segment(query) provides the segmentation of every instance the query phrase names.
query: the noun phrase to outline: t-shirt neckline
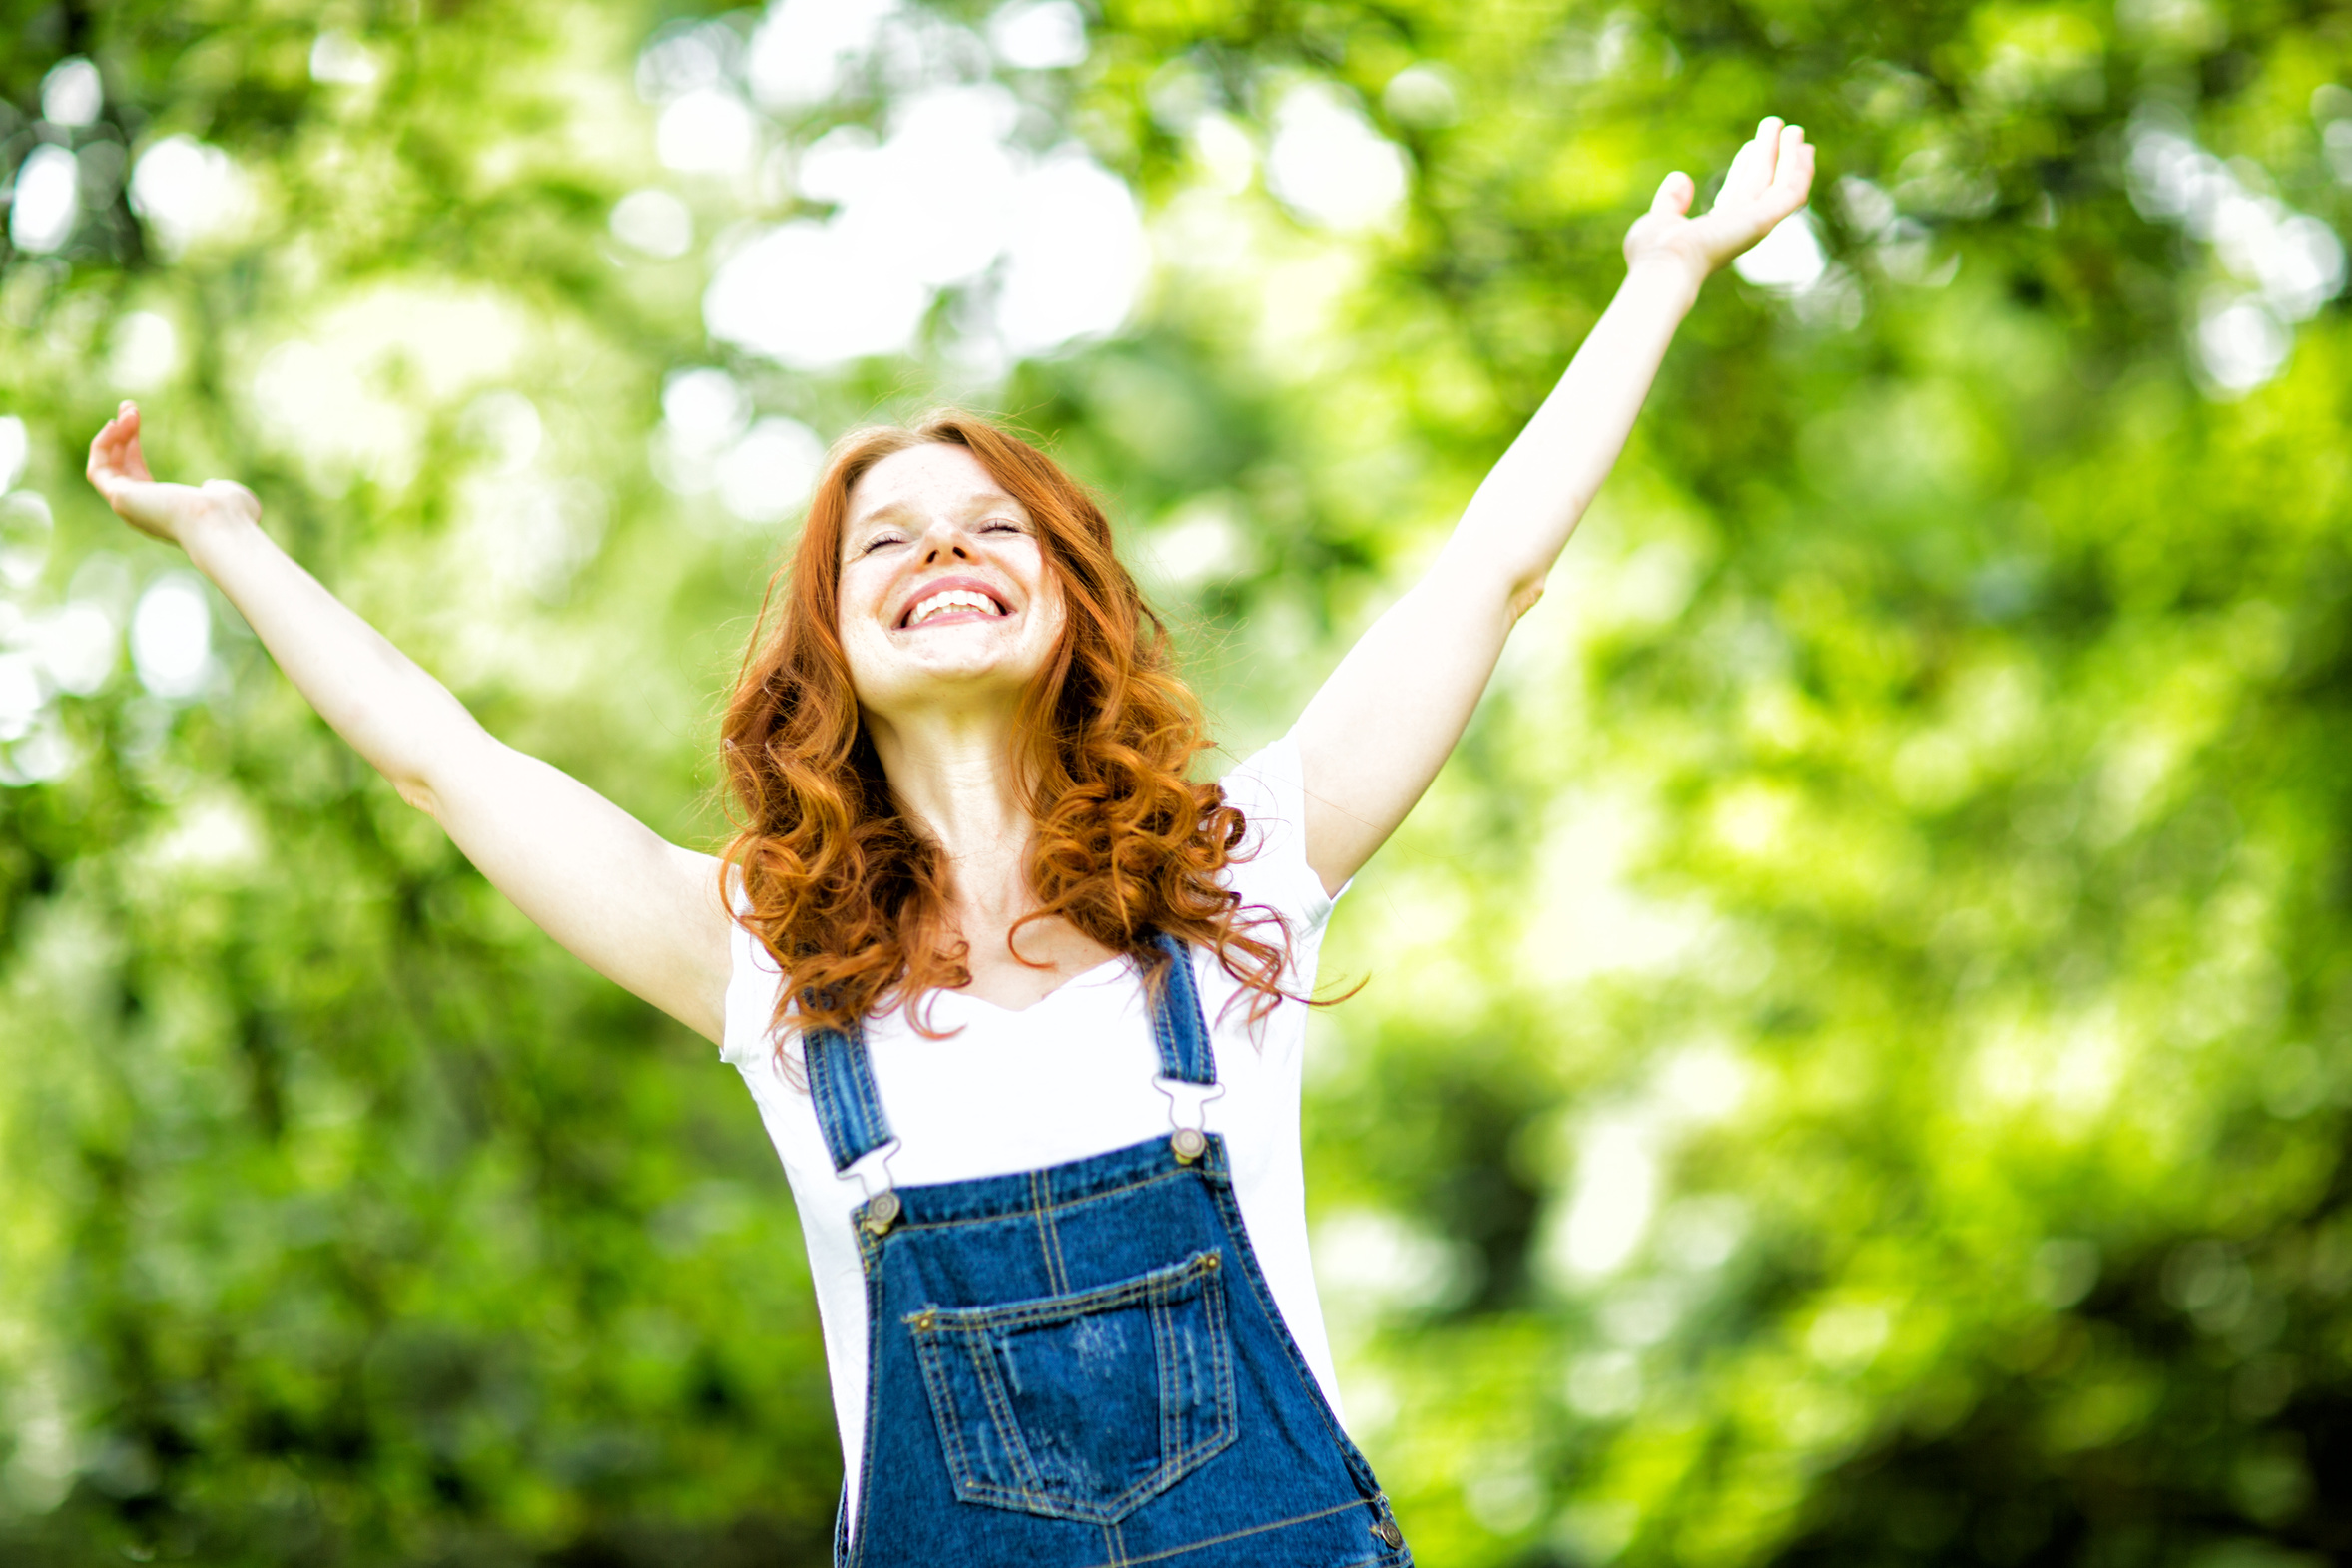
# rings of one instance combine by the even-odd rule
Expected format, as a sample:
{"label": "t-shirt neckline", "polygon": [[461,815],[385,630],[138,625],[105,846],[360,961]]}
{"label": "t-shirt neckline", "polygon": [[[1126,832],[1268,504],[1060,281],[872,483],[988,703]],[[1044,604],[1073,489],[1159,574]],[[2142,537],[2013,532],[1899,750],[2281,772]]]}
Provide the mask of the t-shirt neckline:
{"label": "t-shirt neckline", "polygon": [[1068,992],[1091,987],[1100,983],[1111,972],[1131,965],[1127,954],[1115,954],[1097,964],[1066,979],[1024,1007],[1009,1008],[965,990],[942,989],[934,993],[934,998],[950,998],[959,1004],[980,1008],[993,1015],[1008,1019],[1020,1019],[1034,1014]]}

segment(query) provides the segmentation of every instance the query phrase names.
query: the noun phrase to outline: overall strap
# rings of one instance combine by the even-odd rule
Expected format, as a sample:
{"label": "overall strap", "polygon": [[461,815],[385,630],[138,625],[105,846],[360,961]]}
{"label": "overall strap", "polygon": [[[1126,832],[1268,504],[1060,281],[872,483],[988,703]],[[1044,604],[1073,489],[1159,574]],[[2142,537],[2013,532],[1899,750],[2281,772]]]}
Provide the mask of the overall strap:
{"label": "overall strap", "polygon": [[1199,1001],[1188,949],[1181,940],[1163,932],[1154,935],[1154,941],[1170,958],[1153,1015],[1153,1030],[1162,1078],[1206,1087],[1217,1083],[1214,1062]]}
{"label": "overall strap", "polygon": [[829,1029],[814,1030],[804,1034],[804,1058],[812,1100],[819,1124],[837,1173],[846,1171],[862,1157],[892,1141],[893,1135],[883,1111],[860,1027],[847,1032]]}

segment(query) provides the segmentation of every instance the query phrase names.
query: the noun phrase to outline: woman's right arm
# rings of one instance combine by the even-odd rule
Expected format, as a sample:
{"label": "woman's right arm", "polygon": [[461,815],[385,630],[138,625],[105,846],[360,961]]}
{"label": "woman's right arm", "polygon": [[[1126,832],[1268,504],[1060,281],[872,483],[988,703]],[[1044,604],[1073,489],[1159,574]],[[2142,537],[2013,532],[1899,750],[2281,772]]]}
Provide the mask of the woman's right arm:
{"label": "woman's right arm", "polygon": [[117,513],[144,532],[178,544],[241,612],[282,669],[324,720],[394,786],[405,800],[431,814],[475,866],[544,930],[591,967],[712,1040],[720,1041],[730,964],[729,927],[713,858],[672,844],[574,779],[491,738],[450,693],[326,590],[262,532],[259,501],[242,485],[216,479],[198,487],[154,481],[139,448],[140,412],[128,402],[92,443],[87,475]]}

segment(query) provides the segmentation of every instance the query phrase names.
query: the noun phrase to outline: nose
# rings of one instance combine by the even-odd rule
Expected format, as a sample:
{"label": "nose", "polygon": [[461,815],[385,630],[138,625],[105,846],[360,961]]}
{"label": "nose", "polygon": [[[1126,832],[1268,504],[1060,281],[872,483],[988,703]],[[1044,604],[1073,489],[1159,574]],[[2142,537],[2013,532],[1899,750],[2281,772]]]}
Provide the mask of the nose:
{"label": "nose", "polygon": [[933,525],[927,532],[923,542],[924,552],[921,558],[925,565],[950,561],[971,561],[974,556],[962,531],[950,524],[942,522]]}

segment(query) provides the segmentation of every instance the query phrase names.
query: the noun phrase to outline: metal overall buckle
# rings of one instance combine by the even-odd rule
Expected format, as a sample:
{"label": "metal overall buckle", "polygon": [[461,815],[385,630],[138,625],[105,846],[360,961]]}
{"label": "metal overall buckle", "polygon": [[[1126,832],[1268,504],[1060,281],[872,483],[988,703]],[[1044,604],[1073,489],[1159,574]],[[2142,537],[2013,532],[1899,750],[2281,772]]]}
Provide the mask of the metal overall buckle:
{"label": "metal overall buckle", "polygon": [[[894,1190],[894,1181],[888,1162],[901,1148],[900,1140],[894,1136],[853,1163],[843,1174],[854,1177],[866,1195],[857,1212],[856,1223],[877,1239],[886,1233],[901,1215],[902,1205]],[[873,1173],[879,1173],[881,1180],[878,1190]]]}
{"label": "metal overall buckle", "polygon": [[[1161,1075],[1154,1078],[1154,1086],[1169,1100],[1169,1118],[1172,1129],[1171,1150],[1180,1164],[1191,1165],[1204,1155],[1208,1146],[1205,1124],[1207,1103],[1220,1097],[1226,1092],[1223,1083],[1205,1085],[1176,1080]],[[1189,1099],[1191,1113],[1189,1122],[1183,1113]]]}

